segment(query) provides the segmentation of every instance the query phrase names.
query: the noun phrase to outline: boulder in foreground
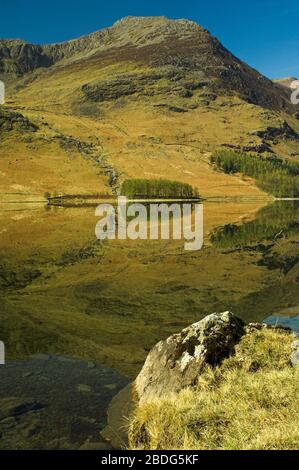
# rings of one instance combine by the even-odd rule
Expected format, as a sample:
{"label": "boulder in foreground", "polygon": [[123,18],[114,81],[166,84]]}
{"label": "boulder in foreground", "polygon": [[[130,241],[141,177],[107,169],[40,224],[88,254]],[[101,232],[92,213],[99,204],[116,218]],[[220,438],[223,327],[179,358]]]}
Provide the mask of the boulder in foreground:
{"label": "boulder in foreground", "polygon": [[165,396],[171,392],[178,392],[185,387],[194,385],[205,365],[217,365],[234,351],[234,347],[239,341],[244,332],[244,322],[228,311],[222,313],[214,313],[180,331],[180,333],[172,335],[167,339],[156,344],[150,352],[140,373],[136,379],[135,384],[138,397],[140,403]]}

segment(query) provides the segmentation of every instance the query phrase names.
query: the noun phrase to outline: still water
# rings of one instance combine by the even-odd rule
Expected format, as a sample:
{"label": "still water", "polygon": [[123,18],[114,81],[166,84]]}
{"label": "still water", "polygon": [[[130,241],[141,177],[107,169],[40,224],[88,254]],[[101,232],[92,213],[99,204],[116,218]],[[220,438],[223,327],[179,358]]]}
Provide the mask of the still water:
{"label": "still water", "polygon": [[96,218],[94,208],[1,207],[0,220],[0,266],[1,320],[0,339],[5,342],[7,358],[22,359],[36,353],[54,353],[95,361],[132,377],[138,372],[148,351],[155,342],[212,312],[230,309],[246,321],[261,321],[270,315],[294,317],[299,314],[299,202],[281,201],[260,208],[256,203],[204,203],[204,245],[200,251],[184,251],[184,240],[97,240],[95,236]]}
{"label": "still water", "polygon": [[[299,203],[294,201],[279,201],[264,207],[256,203],[204,202],[204,247],[197,251],[184,251],[184,240],[97,240],[95,233],[95,207],[68,208],[19,205],[0,206],[0,338],[5,344],[7,365],[0,367],[0,418],[0,448],[80,448],[86,441],[99,440],[99,431],[105,427],[107,406],[112,397],[138,373],[149,350],[157,341],[215,311],[231,310],[247,322],[266,320],[271,323],[282,323],[298,331],[299,311]],[[15,418],[14,409],[24,411]]]}

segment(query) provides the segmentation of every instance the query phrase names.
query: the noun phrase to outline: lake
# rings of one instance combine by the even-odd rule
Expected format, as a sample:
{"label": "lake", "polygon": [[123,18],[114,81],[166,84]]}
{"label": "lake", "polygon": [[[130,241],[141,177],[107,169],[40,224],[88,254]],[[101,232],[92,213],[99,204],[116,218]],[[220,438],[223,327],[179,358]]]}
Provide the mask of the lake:
{"label": "lake", "polygon": [[133,378],[142,365],[148,351],[157,341],[212,312],[230,309],[246,321],[261,321],[270,315],[294,316],[298,315],[299,295],[299,203],[295,201],[280,201],[264,206],[255,201],[242,203],[226,202],[204,202],[204,247],[197,251],[184,251],[184,240],[97,240],[94,233],[97,220],[93,207],[70,208],[17,205],[0,205],[0,238],[1,268],[0,281],[1,303],[1,339],[5,342],[7,358],[19,360],[38,353],[55,353],[99,362]]}
{"label": "lake", "polygon": [[[298,331],[299,311],[299,203],[295,201],[278,201],[264,206],[264,201],[207,201],[203,203],[204,237],[203,249],[196,251],[184,251],[184,240],[97,240],[95,233],[95,207],[64,207],[23,204],[0,204],[0,318],[0,338],[5,344],[7,366],[0,366],[2,386],[0,393],[0,409],[7,407],[7,397],[16,395],[23,400],[29,395],[40,397],[44,395],[45,381],[50,391],[49,408],[41,406],[34,411],[34,417],[40,416],[40,421],[13,421],[10,436],[16,436],[19,448],[47,447],[50,430],[41,426],[40,422],[51,422],[51,429],[57,429],[58,440],[52,435],[53,448],[77,448],[88,438],[98,435],[100,421],[105,426],[105,413],[110,399],[138,373],[150,348],[158,341],[213,312],[230,310],[247,322],[268,320],[272,324],[280,321]],[[76,390],[75,401],[80,412],[78,417],[71,409],[64,415],[60,409],[67,409],[72,390]],[[61,388],[66,390],[64,402],[57,409],[55,397],[60,395]],[[13,437],[2,446],[13,449],[17,443]],[[30,432],[31,427],[38,428],[32,439]],[[61,428],[66,436],[61,443]],[[91,416],[90,409],[95,409],[95,417]]]}

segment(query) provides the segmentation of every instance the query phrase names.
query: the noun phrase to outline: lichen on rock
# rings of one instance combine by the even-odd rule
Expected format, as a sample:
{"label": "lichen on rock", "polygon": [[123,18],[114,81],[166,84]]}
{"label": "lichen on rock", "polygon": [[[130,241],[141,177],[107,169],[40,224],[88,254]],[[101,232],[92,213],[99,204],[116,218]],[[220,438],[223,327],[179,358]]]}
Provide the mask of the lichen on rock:
{"label": "lichen on rock", "polygon": [[184,329],[179,333],[171,336],[164,341],[160,341],[150,352],[140,373],[136,379],[135,384],[139,402],[145,402],[157,397],[166,396],[168,392],[178,392],[185,387],[194,385],[205,365],[217,365],[225,358],[232,354],[236,345],[244,333],[244,326],[243,321],[227,311],[222,313],[214,313]]}

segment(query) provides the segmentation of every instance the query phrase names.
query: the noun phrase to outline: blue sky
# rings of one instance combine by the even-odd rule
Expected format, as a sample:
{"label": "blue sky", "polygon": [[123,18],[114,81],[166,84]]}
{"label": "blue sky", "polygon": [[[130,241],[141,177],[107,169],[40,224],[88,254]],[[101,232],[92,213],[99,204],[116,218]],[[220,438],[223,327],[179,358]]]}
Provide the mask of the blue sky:
{"label": "blue sky", "polygon": [[129,15],[144,16],[163,15],[173,18],[186,18],[194,20],[206,28],[237,56],[271,78],[286,76],[299,76],[299,0],[190,0],[83,0],[0,0],[0,38],[21,38],[30,42],[41,43],[57,42],[74,38],[110,25],[118,19]]}

